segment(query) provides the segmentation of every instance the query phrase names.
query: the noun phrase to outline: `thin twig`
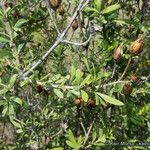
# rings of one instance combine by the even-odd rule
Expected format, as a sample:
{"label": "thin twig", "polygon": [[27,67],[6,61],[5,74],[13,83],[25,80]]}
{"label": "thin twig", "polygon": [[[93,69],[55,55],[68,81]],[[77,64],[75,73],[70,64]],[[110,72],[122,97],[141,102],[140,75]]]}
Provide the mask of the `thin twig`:
{"label": "thin twig", "polygon": [[127,83],[132,82],[130,81],[119,81],[121,80],[114,82],[102,85],[104,86],[102,87],[110,86],[115,84],[124,83],[122,84]]}
{"label": "thin twig", "polygon": [[114,67],[113,68],[111,80],[114,76],[116,71],[116,66],[117,68],[116,62],[114,62]]}
{"label": "thin twig", "polygon": [[89,137],[89,135],[92,129],[94,121],[93,121],[90,126],[86,135],[85,138],[83,145],[83,147],[84,147]]}
{"label": "thin twig", "polygon": [[89,44],[90,39],[91,41],[91,36],[89,36],[89,37],[85,42],[81,43],[74,42],[65,40],[62,41],[69,44],[71,44],[79,46],[85,46],[88,42]]}
{"label": "thin twig", "polygon": [[132,59],[131,56],[128,61],[127,65],[122,74],[119,80],[118,81],[122,80],[124,77],[128,69]]}
{"label": "thin twig", "polygon": [[87,134],[84,126],[82,120],[81,123],[80,123],[86,137],[86,133]]}

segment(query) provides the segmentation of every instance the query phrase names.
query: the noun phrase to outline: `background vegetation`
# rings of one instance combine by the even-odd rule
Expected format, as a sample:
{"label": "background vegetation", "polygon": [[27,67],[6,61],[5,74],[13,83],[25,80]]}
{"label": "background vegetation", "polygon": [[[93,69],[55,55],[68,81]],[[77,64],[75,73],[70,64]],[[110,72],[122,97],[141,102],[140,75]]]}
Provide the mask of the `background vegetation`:
{"label": "background vegetation", "polygon": [[137,149],[147,149],[150,142],[150,102],[150,85],[149,81],[150,73],[150,53],[149,49],[150,45],[149,41],[150,21],[150,2],[147,0],[70,0],[63,1],[55,0],[16,0],[12,1],[6,0],[1,0],[0,5],[0,149],[12,149],[16,150],[25,149],[30,149],[34,150],[41,149],[65,150],[70,149],[82,150],[117,149]]}

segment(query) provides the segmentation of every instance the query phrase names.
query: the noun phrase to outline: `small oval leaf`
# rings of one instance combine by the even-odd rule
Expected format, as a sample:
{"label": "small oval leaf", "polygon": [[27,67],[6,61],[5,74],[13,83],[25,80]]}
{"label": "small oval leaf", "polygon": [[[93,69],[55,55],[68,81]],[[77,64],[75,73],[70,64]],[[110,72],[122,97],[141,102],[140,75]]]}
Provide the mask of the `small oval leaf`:
{"label": "small oval leaf", "polygon": [[64,96],[62,92],[58,89],[54,89],[54,93],[60,98],[64,98]]}
{"label": "small oval leaf", "polygon": [[120,5],[119,4],[115,4],[110,6],[109,6],[102,10],[101,13],[103,14],[107,14],[112,12],[115,11],[120,8]]}
{"label": "small oval leaf", "polygon": [[85,91],[81,90],[81,95],[82,99],[86,102],[88,101],[88,95]]}

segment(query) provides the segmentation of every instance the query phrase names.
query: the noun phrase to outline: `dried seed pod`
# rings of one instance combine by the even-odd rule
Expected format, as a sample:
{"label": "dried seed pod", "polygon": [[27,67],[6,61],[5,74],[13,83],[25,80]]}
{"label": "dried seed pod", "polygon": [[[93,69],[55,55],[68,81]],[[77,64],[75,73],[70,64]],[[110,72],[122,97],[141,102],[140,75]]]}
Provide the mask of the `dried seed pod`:
{"label": "dried seed pod", "polygon": [[84,105],[84,101],[80,98],[78,98],[74,100],[74,103],[76,106],[80,106],[79,107]]}
{"label": "dried seed pod", "polygon": [[138,39],[132,43],[131,44],[129,48],[130,53],[136,55],[140,54],[143,50],[144,44],[144,42],[142,38],[140,38]]}
{"label": "dried seed pod", "polygon": [[72,29],[75,31],[78,27],[78,23],[77,19],[75,19],[72,24]]}
{"label": "dried seed pod", "polygon": [[62,0],[50,0],[50,5],[53,10],[56,10],[59,6],[61,4]]}
{"label": "dried seed pod", "polygon": [[65,12],[65,11],[62,5],[61,4],[58,8],[58,11],[59,15],[63,16]]}
{"label": "dried seed pod", "polygon": [[137,74],[132,74],[130,77],[131,81],[133,82],[137,82],[138,78]]}
{"label": "dried seed pod", "polygon": [[38,93],[40,93],[44,91],[44,84],[41,82],[37,82],[36,88]]}
{"label": "dried seed pod", "polygon": [[96,101],[94,100],[90,100],[87,102],[87,106],[90,108],[97,106],[96,105]]}
{"label": "dried seed pod", "polygon": [[114,60],[118,60],[122,57],[123,53],[122,45],[120,45],[120,46],[116,48],[113,52],[113,58]]}
{"label": "dried seed pod", "polygon": [[129,84],[125,84],[123,87],[123,94],[126,95],[130,95],[132,92],[132,86]]}

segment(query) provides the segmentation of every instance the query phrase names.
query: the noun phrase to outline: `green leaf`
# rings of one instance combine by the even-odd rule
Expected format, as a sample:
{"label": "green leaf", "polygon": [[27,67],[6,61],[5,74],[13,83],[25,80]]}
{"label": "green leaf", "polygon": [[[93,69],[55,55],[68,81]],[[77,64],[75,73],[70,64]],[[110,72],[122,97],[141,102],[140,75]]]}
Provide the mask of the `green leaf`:
{"label": "green leaf", "polygon": [[0,7],[0,16],[1,16],[5,15],[3,13],[3,11]]}
{"label": "green leaf", "polygon": [[95,96],[96,104],[97,106],[100,102],[100,98],[95,92]]}
{"label": "green leaf", "polygon": [[71,79],[72,81],[75,76],[76,74],[76,69],[74,65],[72,65],[71,68]]}
{"label": "green leaf", "polygon": [[8,12],[9,13],[12,9],[9,7],[5,10],[4,15],[8,14],[9,16]]}
{"label": "green leaf", "polygon": [[83,139],[81,136],[82,135],[80,135],[77,141],[78,146],[81,147],[81,146]]}
{"label": "green leaf", "polygon": [[60,98],[64,98],[64,96],[62,92],[58,89],[54,89],[54,93]]}
{"label": "green leaf", "polygon": [[70,90],[71,93],[77,96],[81,95],[80,94],[80,92],[75,90]]}
{"label": "green leaf", "polygon": [[14,27],[15,29],[16,27],[16,29],[21,27],[24,23],[28,22],[28,20],[24,19],[19,19],[16,23]]}
{"label": "green leaf", "polygon": [[85,10],[85,12],[94,12],[98,13],[100,12],[96,9],[91,7],[86,7]]}
{"label": "green leaf", "polygon": [[73,142],[72,144],[72,142],[67,140],[66,143],[67,145],[75,149],[76,148],[76,144],[75,146]]}
{"label": "green leaf", "polygon": [[55,75],[50,79],[53,81],[57,81],[59,78],[60,80],[61,74],[57,74]]}
{"label": "green leaf", "polygon": [[9,115],[14,115],[15,111],[14,112],[14,108],[12,104],[10,104],[9,107]]}
{"label": "green leaf", "polygon": [[[5,22],[4,24],[3,18],[4,17],[0,16],[0,27],[4,28],[5,26]],[[0,34],[4,34],[6,33],[2,33]]]}
{"label": "green leaf", "polygon": [[6,101],[2,100],[0,100],[0,106],[2,106],[6,104]]}
{"label": "green leaf", "polygon": [[83,90],[81,90],[81,96],[84,101],[87,102],[89,97],[88,98],[88,94]]}
{"label": "green leaf", "polygon": [[77,69],[76,72],[76,79],[75,79],[78,85],[80,83],[81,79],[82,75],[83,77],[83,72],[79,69]]}
{"label": "green leaf", "polygon": [[119,4],[116,4],[109,6],[102,10],[101,13],[103,14],[107,14],[117,10],[121,7],[120,6]]}
{"label": "green leaf", "polygon": [[72,131],[71,132],[70,128],[68,132],[69,140],[75,144],[76,144],[76,141]]}
{"label": "green leaf", "polygon": [[84,64],[85,64],[88,71],[90,72],[90,69],[89,64],[87,58],[84,57],[83,60]]}
{"label": "green leaf", "polygon": [[19,44],[17,49],[18,51],[19,54],[25,44],[23,43],[21,44]]}
{"label": "green leaf", "polygon": [[17,74],[14,74],[10,79],[9,84],[10,82],[10,87],[12,87],[15,83],[17,78]]}
{"label": "green leaf", "polygon": [[8,59],[8,57],[12,57],[12,52],[8,49],[0,49],[0,59],[3,59],[7,57]]}
{"label": "green leaf", "polygon": [[8,39],[1,36],[0,39],[0,43],[3,44],[1,43],[6,43],[10,41]]}
{"label": "green leaf", "polygon": [[94,4],[95,4],[97,10],[100,12],[102,5],[102,0],[94,0]]}
{"label": "green leaf", "polygon": [[20,123],[17,122],[12,119],[10,119],[11,123],[16,127],[18,128],[22,128],[20,124]]}
{"label": "green leaf", "polygon": [[2,116],[3,118],[6,114],[8,110],[8,106],[6,105],[3,110],[2,112]]}
{"label": "green leaf", "polygon": [[70,139],[66,141],[67,145],[73,148],[76,148],[77,146],[77,144],[74,136],[71,130],[68,131],[68,137]]}
{"label": "green leaf", "polygon": [[19,129],[16,131],[18,134],[23,133],[23,130],[21,129]]}
{"label": "green leaf", "polygon": [[111,104],[112,104],[116,105],[121,106],[125,104],[120,101],[107,95],[101,93],[97,93],[103,100]]}
{"label": "green leaf", "polygon": [[91,78],[91,77],[90,73],[82,82],[80,86],[84,86],[83,85],[91,83],[92,82],[89,82]]}
{"label": "green leaf", "polygon": [[22,105],[22,100],[20,98],[16,97],[16,98],[12,100],[20,105]]}
{"label": "green leaf", "polygon": [[120,25],[128,25],[128,23],[127,23],[123,20],[114,20],[112,21]]}
{"label": "green leaf", "polygon": [[9,88],[8,87],[4,87],[1,91],[0,89],[0,95],[7,93],[9,90]]}

